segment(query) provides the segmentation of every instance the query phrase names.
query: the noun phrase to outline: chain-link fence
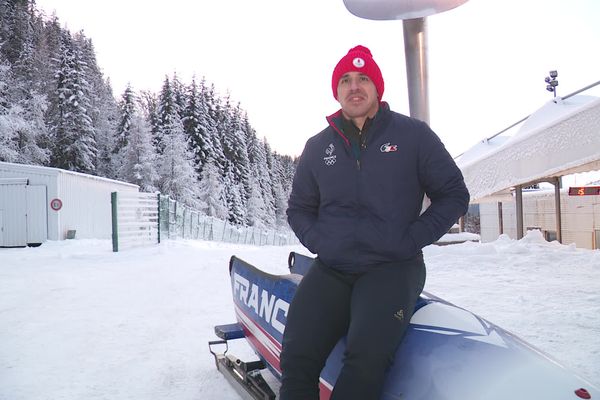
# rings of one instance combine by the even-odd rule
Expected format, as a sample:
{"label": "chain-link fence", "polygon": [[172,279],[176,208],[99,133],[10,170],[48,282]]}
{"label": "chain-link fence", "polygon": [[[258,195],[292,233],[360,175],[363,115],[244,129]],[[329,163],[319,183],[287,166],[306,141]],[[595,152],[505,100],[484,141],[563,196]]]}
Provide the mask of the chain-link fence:
{"label": "chain-link fence", "polygon": [[160,222],[159,226],[161,238],[178,238],[195,239],[257,245],[285,245],[298,244],[299,242],[292,231],[284,228],[274,229],[235,226],[225,221],[203,215],[199,212],[166,196],[160,195]]}

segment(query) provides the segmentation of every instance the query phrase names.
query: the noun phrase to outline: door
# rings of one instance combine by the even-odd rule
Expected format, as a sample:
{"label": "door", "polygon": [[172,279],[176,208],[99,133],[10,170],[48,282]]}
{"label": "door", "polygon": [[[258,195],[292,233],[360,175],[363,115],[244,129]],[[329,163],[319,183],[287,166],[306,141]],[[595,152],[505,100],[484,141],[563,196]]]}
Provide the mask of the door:
{"label": "door", "polygon": [[3,247],[4,241],[4,233],[3,214],[3,210],[0,209],[0,247]]}
{"label": "door", "polygon": [[47,240],[47,224],[48,222],[46,185],[30,185],[26,186],[27,192],[27,244],[41,244]]}
{"label": "door", "polygon": [[0,182],[0,205],[3,211],[2,220],[2,225],[3,229],[2,236],[2,246],[7,247],[16,247],[25,246],[27,242],[26,229],[26,185],[19,182],[14,184],[12,182],[4,183]]}

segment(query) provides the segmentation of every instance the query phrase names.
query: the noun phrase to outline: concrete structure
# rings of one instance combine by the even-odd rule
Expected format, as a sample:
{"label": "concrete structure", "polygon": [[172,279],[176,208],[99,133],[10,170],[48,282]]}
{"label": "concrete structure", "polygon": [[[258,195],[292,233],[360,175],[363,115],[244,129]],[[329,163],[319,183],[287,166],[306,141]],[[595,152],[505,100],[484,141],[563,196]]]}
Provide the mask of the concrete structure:
{"label": "concrete structure", "polygon": [[[62,240],[74,234],[79,238],[93,238],[110,239],[112,230],[111,211],[111,192],[139,192],[138,186],[131,184],[90,175],[63,170],[55,168],[0,162],[0,181],[5,183],[0,185],[0,227],[4,243],[0,241],[0,246],[23,246],[29,243],[41,243],[46,240]],[[45,222],[46,232],[39,233]],[[27,238],[23,244],[23,237]]]}

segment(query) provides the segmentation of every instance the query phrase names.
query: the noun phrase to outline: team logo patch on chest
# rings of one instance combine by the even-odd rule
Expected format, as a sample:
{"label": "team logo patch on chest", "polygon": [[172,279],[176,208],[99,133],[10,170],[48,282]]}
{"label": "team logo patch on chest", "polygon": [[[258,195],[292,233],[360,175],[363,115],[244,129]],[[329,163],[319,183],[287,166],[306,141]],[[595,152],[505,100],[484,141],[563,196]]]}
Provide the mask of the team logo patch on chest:
{"label": "team logo patch on chest", "polygon": [[325,150],[326,157],[325,155],[324,159],[323,157],[325,165],[330,166],[334,165],[336,161],[336,156],[334,153],[335,151],[335,147],[332,142]]}
{"label": "team logo patch on chest", "polygon": [[383,153],[397,152],[398,150],[398,145],[394,144],[388,143],[381,145],[380,150]]}

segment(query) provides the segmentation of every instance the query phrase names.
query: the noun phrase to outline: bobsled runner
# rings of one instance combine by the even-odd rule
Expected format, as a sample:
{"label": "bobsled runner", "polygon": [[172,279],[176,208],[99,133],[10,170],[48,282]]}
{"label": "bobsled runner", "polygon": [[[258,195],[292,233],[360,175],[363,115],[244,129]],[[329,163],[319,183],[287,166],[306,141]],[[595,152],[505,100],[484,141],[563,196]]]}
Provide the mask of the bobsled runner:
{"label": "bobsled runner", "polygon": [[[404,338],[395,355],[394,362],[387,374],[381,400],[557,400],[600,399],[600,391],[535,348],[508,332],[478,316],[424,291],[417,304]],[[288,262],[291,274],[273,275],[262,271],[235,256],[231,258],[229,266],[232,291],[237,322],[215,326],[215,332],[220,339],[209,342],[209,348],[215,359],[217,367],[244,399],[276,400],[276,388],[266,380],[262,373],[268,369],[270,378],[276,386],[281,378],[280,360],[281,346],[288,308],[298,284],[313,262],[312,258],[291,252]],[[329,399],[343,363],[345,338],[341,338],[330,355],[320,377],[320,400]],[[228,341],[244,338],[256,353],[258,360],[245,362],[227,353]]]}

